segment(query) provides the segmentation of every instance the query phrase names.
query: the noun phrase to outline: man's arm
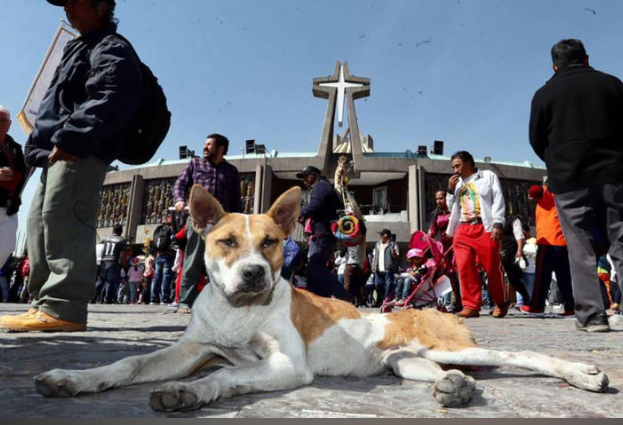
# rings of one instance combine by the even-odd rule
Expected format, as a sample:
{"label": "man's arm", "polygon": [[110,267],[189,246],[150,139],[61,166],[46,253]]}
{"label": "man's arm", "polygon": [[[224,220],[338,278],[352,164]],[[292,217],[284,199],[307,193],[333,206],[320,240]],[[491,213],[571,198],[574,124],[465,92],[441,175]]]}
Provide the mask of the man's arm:
{"label": "man's arm", "polygon": [[520,220],[516,218],[513,223],[513,234],[515,238],[518,245],[518,249],[516,255],[516,259],[524,256],[525,236],[523,232],[522,224]]}
{"label": "man's arm", "polygon": [[184,170],[180,175],[176,181],[173,188],[173,197],[176,207],[177,211],[182,211],[186,205],[186,201],[188,198],[188,189],[193,182],[194,164],[195,160],[191,159]]}
{"label": "man's arm", "polygon": [[142,73],[139,62],[130,47],[116,40],[108,40],[96,47],[91,56],[91,67],[86,85],[87,98],[76,108],[61,130],[57,131],[52,138],[52,143],[63,152],[80,157],[87,157],[98,151],[106,141],[117,135],[131,123],[139,109],[142,102]]}
{"label": "man's arm", "polygon": [[545,150],[548,145],[547,135],[545,129],[544,116],[543,118],[544,112],[537,97],[538,92],[532,100],[529,130],[529,136],[531,145],[534,151],[540,159],[545,160],[544,156]]}
{"label": "man's arm", "polygon": [[491,173],[492,178],[491,183],[493,198],[492,210],[493,222],[493,228],[492,237],[495,241],[501,239],[502,235],[502,231],[505,221],[505,202],[500,181],[495,173]]}

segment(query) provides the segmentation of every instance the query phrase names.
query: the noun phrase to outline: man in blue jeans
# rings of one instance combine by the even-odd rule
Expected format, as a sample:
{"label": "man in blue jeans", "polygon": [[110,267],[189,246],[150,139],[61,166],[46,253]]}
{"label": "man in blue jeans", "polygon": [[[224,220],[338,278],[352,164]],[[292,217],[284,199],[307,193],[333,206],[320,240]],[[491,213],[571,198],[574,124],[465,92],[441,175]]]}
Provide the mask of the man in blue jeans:
{"label": "man in blue jeans", "polygon": [[162,224],[155,229],[153,236],[152,247],[156,253],[155,266],[155,271],[151,286],[151,299],[150,304],[158,304],[165,305],[171,303],[171,283],[173,280],[173,274],[172,269],[175,258],[175,252],[172,246],[173,233],[172,222],[173,217],[171,213],[168,213],[165,220],[163,220]]}
{"label": "man in blue jeans", "polygon": [[381,239],[375,244],[372,267],[375,277],[375,286],[377,293],[377,297],[376,307],[380,306],[382,300],[388,298],[394,290],[394,276],[398,269],[398,265],[399,249],[397,243],[391,239],[391,231],[388,229],[383,229],[380,233]]}

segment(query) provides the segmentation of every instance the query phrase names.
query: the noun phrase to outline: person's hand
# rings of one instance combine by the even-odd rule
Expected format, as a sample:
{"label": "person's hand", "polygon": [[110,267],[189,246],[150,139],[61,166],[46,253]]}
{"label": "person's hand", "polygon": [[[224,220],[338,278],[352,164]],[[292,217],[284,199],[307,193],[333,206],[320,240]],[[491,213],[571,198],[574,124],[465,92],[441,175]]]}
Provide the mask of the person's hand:
{"label": "person's hand", "polygon": [[497,242],[498,241],[499,241],[502,239],[503,233],[502,229],[497,228],[493,228],[491,235],[491,239]]}
{"label": "person's hand", "polygon": [[177,203],[176,201],[175,207],[176,211],[180,212],[184,211],[184,210],[186,206],[186,202],[184,201],[178,201]]}
{"label": "person's hand", "polygon": [[453,191],[455,190],[458,184],[460,178],[458,174],[455,174],[449,179],[448,188],[452,190]]}
{"label": "person's hand", "polygon": [[13,172],[10,168],[6,167],[2,168],[0,168],[0,181],[8,181],[12,180],[13,176]]}
{"label": "person's hand", "polygon": [[523,258],[524,256],[524,254],[522,250],[520,248],[516,253],[515,258]]}
{"label": "person's hand", "polygon": [[59,161],[63,161],[72,163],[77,161],[80,158],[55,146],[48,157],[48,159],[52,165],[53,164]]}

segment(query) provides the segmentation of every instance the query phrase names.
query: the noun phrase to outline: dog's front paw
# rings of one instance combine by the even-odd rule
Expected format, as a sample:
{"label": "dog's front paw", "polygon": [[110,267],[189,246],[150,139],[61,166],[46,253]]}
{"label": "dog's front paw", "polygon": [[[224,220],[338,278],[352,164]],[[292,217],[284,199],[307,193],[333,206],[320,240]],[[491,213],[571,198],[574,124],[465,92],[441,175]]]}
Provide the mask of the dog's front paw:
{"label": "dog's front paw", "polygon": [[200,399],[188,385],[181,383],[173,383],[155,389],[151,392],[150,399],[150,406],[153,410],[167,412],[179,410],[198,410],[203,404]]}
{"label": "dog's front paw", "polygon": [[438,403],[446,407],[459,407],[468,403],[471,398],[472,393],[476,386],[475,381],[472,377],[464,375],[463,373],[457,370],[452,370],[447,373],[445,378],[435,383],[434,387],[433,394]]}
{"label": "dog's front paw", "polygon": [[609,386],[609,379],[607,375],[599,370],[600,369],[593,365],[579,363],[575,363],[570,369],[568,373],[564,379],[574,386],[588,391],[599,392],[606,392]]}
{"label": "dog's front paw", "polygon": [[35,377],[35,384],[37,392],[46,397],[56,397],[63,398],[72,397],[78,394],[80,390],[77,379],[72,376],[71,372],[63,370],[56,369],[42,374]]}

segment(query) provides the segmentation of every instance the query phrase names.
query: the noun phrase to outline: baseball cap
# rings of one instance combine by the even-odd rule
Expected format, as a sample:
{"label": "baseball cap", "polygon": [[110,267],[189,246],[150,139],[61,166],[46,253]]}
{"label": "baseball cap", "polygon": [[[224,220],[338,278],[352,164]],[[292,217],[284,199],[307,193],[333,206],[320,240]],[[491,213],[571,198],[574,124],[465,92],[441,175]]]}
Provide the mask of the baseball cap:
{"label": "baseball cap", "polygon": [[384,229],[380,232],[379,233],[380,235],[384,235],[391,236],[392,232],[388,229]]}
{"label": "baseball cap", "polygon": [[296,177],[299,179],[302,179],[306,177],[311,174],[316,174],[320,176],[321,172],[317,167],[311,166],[307,166],[302,172],[298,173],[297,173]]}
{"label": "baseball cap", "polygon": [[416,257],[424,257],[424,251],[420,249],[416,248],[413,248],[408,251],[406,256],[408,260],[409,259]]}
{"label": "baseball cap", "polygon": [[542,197],[543,195],[543,190],[542,186],[538,185],[533,185],[533,186],[529,188],[528,193],[533,199],[537,199]]}
{"label": "baseball cap", "polygon": [[[63,7],[65,4],[65,0],[47,0],[48,2],[49,3],[55,6]],[[115,4],[115,0],[104,0],[107,1],[108,3]]]}

